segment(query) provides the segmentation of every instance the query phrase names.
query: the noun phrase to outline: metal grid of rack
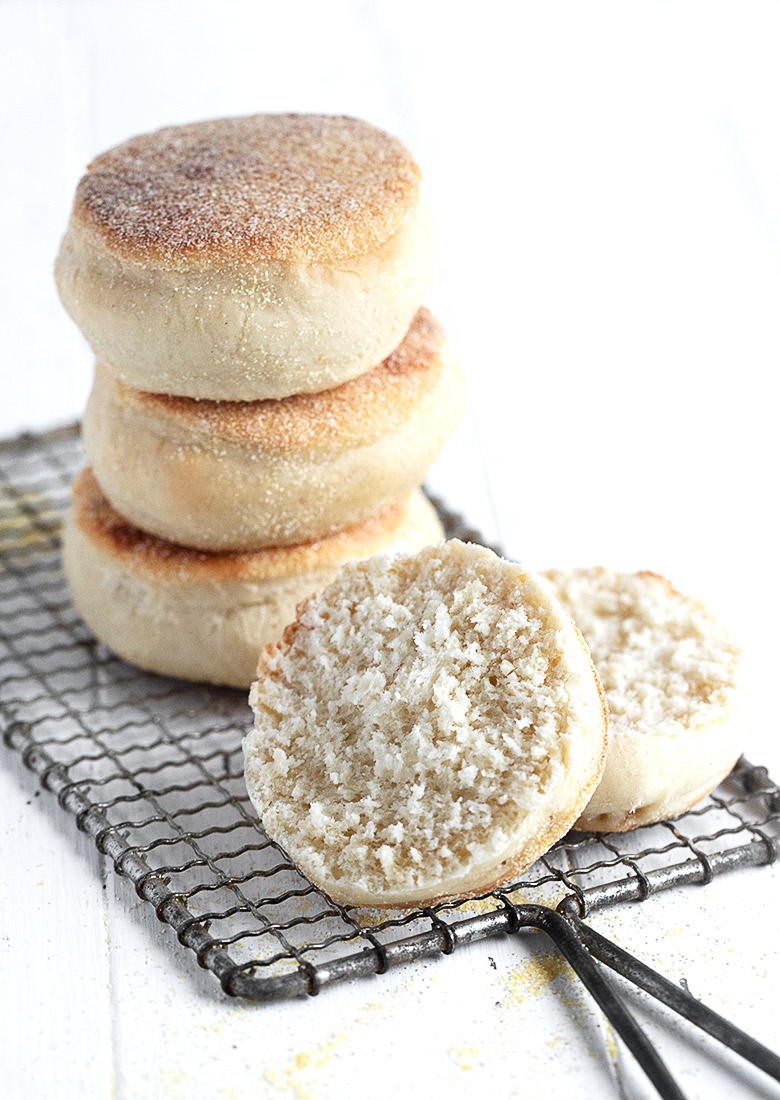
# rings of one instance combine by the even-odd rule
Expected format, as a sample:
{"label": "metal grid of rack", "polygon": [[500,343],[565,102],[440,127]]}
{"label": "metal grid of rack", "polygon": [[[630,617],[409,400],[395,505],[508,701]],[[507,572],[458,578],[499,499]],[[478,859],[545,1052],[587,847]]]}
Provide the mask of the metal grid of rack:
{"label": "metal grid of rack", "polygon": [[[742,761],[718,790],[682,817],[621,835],[569,834],[509,889],[477,899],[422,910],[388,913],[339,905],[302,877],[279,847],[266,837],[243,789],[241,739],[251,717],[242,692],[197,686],[144,673],[120,661],[95,640],[72,607],[60,568],[59,529],[71,480],[84,461],[76,426],[40,436],[28,436],[0,445],[0,720],[4,737],[114,865],[231,994],[262,1001],[315,992],[333,982],[453,949],[463,943],[515,928],[515,907],[524,903],[558,906],[577,915],[686,883],[703,882],[737,867],[772,862],[780,852],[780,792],[764,770]],[[439,504],[448,534],[474,540],[480,536]]]}

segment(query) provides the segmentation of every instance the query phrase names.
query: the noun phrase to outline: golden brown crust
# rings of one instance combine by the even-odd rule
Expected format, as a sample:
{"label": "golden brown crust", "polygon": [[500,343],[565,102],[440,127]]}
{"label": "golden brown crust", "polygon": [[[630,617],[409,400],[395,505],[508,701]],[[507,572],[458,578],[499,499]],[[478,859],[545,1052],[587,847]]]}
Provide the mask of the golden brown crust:
{"label": "golden brown crust", "polygon": [[247,402],[201,400],[136,390],[117,381],[122,400],[171,419],[202,435],[204,439],[249,444],[281,452],[299,449],[351,445],[380,437],[400,426],[438,382],[443,367],[444,331],[427,309],[420,308],[402,343],[376,368],[334,388],[316,393],[293,395],[284,399]]}
{"label": "golden brown crust", "polygon": [[339,565],[349,558],[368,556],[386,546],[392,534],[402,523],[407,512],[409,499],[398,502],[365,521],[342,530],[330,537],[287,547],[273,547],[247,552],[209,552],[185,547],[143,532],[115,511],[103,495],[91,469],[86,467],[77,477],[72,488],[72,502],[75,522],[84,535],[95,545],[132,572],[161,579],[185,578],[190,581],[223,582],[233,580],[256,581]]}
{"label": "golden brown crust", "polygon": [[672,582],[662,575],[653,571],[645,570],[640,570],[635,573],[635,577],[650,578],[663,582],[664,585],[669,593],[673,595],[682,595],[674,586]]}
{"label": "golden brown crust", "polygon": [[96,235],[111,250],[127,258],[162,266],[279,261],[307,264],[336,261],[369,252],[393,237],[418,199],[420,171],[401,141],[363,121],[338,115],[268,114],[208,121],[158,130],[132,139],[96,157],[77,187],[73,220]]}

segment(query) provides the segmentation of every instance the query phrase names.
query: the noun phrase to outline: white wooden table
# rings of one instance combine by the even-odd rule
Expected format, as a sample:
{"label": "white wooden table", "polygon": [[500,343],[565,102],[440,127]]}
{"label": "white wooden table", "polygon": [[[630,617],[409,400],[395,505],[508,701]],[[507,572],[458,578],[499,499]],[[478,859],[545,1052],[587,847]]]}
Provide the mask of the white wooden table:
{"label": "white wooden table", "polygon": [[[778,8],[768,4],[583,5],[386,3],[114,2],[0,2],[3,239],[0,314],[5,351],[0,436],[76,418],[87,397],[90,355],[56,300],[50,270],[76,181],[91,155],[119,140],[166,123],[261,110],[312,110],[360,115],[403,136],[422,165],[440,237],[439,278],[429,298],[459,350],[471,379],[470,414],[436,467],[430,484],[508,551],[532,565],[601,563],[660,571],[717,607],[752,655],[755,720],[746,734],[746,755],[780,775],[776,703],[778,655],[776,372],[780,350],[780,190]],[[3,1095],[15,1098],[182,1100],[479,1094],[532,1097],[651,1096],[649,1088],[577,983],[538,936],[500,937],[434,961],[328,990],[319,997],[264,1007],[232,1002],[148,910],[10,752],[0,764],[0,884]],[[780,952],[777,945],[780,868],[745,871],[593,916],[593,924],[774,1048],[780,1047]],[[780,1089],[639,996],[640,1014],[691,1098],[780,1096]]]}

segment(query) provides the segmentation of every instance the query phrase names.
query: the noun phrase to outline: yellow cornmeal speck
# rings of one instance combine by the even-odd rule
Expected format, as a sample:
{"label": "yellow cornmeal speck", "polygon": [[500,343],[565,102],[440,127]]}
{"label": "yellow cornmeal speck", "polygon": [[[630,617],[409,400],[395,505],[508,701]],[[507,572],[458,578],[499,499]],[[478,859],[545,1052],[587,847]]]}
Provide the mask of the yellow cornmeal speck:
{"label": "yellow cornmeal speck", "polygon": [[466,914],[480,915],[493,912],[501,906],[495,898],[485,898],[483,899],[471,899],[465,902],[458,907],[459,911]]}
{"label": "yellow cornmeal speck", "polygon": [[562,955],[551,953],[537,955],[515,966],[501,981],[507,993],[501,1002],[506,1005],[520,1005],[530,996],[538,996],[556,980],[564,977],[568,979],[573,977],[574,973]]}
{"label": "yellow cornmeal speck", "polygon": [[312,1087],[315,1083],[309,1071],[317,1069],[328,1063],[337,1051],[337,1047],[348,1039],[348,1035],[344,1033],[336,1033],[319,1046],[297,1053],[288,1065],[280,1070],[270,1069],[265,1071],[264,1079],[275,1091],[292,1093],[296,1100],[313,1100]]}
{"label": "yellow cornmeal speck", "polygon": [[363,908],[353,910],[351,916],[363,929],[373,928],[378,924],[392,917],[395,911],[389,910],[380,910]]}
{"label": "yellow cornmeal speck", "polygon": [[364,1014],[368,1012],[381,1012],[385,1011],[385,1006],[383,1003],[373,1002],[369,1002],[364,1005],[360,1014],[355,1017],[355,1023],[359,1025],[363,1025],[367,1022]]}
{"label": "yellow cornmeal speck", "polygon": [[245,1014],[245,1010],[244,1005],[236,1008],[229,1008],[225,1009],[219,1019],[215,1021],[210,1018],[210,1014],[207,1010],[202,1014],[205,1022],[199,1023],[195,1025],[204,1031],[216,1034],[222,1030],[228,1024],[230,1024]]}
{"label": "yellow cornmeal speck", "polygon": [[451,1057],[462,1071],[472,1071],[483,1062],[482,1055],[482,1051],[478,1048],[466,1046],[459,1048],[450,1048],[449,1053]]}
{"label": "yellow cornmeal speck", "polygon": [[[555,883],[525,891],[518,889],[509,894],[509,898],[514,905],[533,904],[545,904],[554,909],[565,895],[559,884]],[[457,912],[469,915],[481,915],[503,910],[504,906],[494,895],[484,898],[471,898],[457,905]]]}
{"label": "yellow cornmeal speck", "polygon": [[683,930],[680,928],[676,928],[668,931],[662,936],[662,940],[664,941],[672,937],[682,934]]}
{"label": "yellow cornmeal speck", "polygon": [[166,1100],[183,1100],[191,1093],[189,1077],[181,1072],[169,1069],[161,1070],[158,1078],[159,1084],[159,1090],[158,1095]]}

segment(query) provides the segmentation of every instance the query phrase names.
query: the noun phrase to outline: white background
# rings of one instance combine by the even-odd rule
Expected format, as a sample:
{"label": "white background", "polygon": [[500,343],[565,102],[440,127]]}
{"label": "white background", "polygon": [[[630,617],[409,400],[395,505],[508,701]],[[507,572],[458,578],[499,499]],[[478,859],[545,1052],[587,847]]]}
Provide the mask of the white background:
{"label": "white background", "polygon": [[[470,376],[470,415],[434,470],[431,483],[514,556],[535,565],[596,563],[657,570],[716,606],[751,654],[754,721],[746,733],[746,753],[780,770],[775,702],[779,650],[777,372],[780,355],[780,11],[776,3],[418,3],[63,0],[0,0],[0,208],[3,212],[0,323],[3,341],[0,436],[78,418],[90,386],[91,356],[57,300],[50,272],[76,183],[89,159],[104,148],[157,126],[229,114],[287,110],[357,114],[403,137],[421,165],[440,241],[439,277],[429,297]],[[14,1096],[147,1098],[394,1096],[425,1088],[531,1096],[647,1095],[593,1012],[562,977],[508,1001],[504,976],[543,948],[507,940],[473,947],[456,958],[327,993],[319,1001],[259,1009],[224,1001],[165,931],[144,915],[72,826],[11,760],[0,772],[0,824],[3,828],[5,1033]],[[762,869],[601,917],[595,922],[775,1046],[780,1029],[769,1002],[780,975],[769,900],[780,901],[778,872]],[[674,1042],[668,1053],[690,1096],[755,1096],[759,1077],[744,1085],[719,1061]]]}

